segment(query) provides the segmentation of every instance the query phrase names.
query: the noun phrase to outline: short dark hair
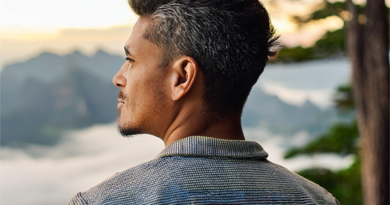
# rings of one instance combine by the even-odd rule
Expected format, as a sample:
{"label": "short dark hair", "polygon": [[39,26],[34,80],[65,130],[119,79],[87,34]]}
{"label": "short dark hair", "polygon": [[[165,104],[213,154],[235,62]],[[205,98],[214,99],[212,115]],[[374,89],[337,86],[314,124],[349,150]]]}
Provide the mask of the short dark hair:
{"label": "short dark hair", "polygon": [[268,59],[275,54],[274,47],[278,45],[277,40],[279,36],[275,35],[275,30],[270,21],[269,14],[261,3],[257,0],[129,0],[129,4],[135,13],[141,17],[150,17],[152,23],[143,36],[155,44],[162,50],[163,56],[161,62],[162,66],[170,63],[173,59],[182,55],[190,56],[197,62],[205,76],[205,92],[203,96],[208,111],[223,115],[241,112],[252,87],[256,82],[263,71]]}

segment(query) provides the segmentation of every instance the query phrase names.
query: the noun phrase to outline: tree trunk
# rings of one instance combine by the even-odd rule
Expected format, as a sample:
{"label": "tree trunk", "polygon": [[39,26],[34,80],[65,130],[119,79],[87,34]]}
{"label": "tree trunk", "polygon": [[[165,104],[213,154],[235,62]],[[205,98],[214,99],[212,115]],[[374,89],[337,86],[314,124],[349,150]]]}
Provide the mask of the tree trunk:
{"label": "tree trunk", "polygon": [[353,17],[347,24],[347,52],[353,66],[352,83],[358,123],[361,139],[360,143],[361,147],[360,153],[362,158],[362,181],[364,200],[365,204],[385,205],[389,205],[389,171],[389,73],[388,44],[389,46],[386,8],[384,0],[367,0],[366,9],[366,16],[367,20],[364,26],[360,25],[358,21],[358,13],[355,6],[351,0],[347,0],[347,10],[352,13]]}

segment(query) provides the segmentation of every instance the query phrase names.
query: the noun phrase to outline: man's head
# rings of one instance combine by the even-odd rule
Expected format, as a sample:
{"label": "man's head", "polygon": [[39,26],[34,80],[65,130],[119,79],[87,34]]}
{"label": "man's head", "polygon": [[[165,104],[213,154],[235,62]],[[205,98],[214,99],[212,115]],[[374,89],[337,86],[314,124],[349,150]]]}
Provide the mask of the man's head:
{"label": "man's head", "polygon": [[251,89],[264,69],[268,58],[274,54],[273,47],[277,39],[266,9],[256,0],[129,0],[130,5],[134,12],[140,16],[125,47],[130,53],[130,58],[134,58],[134,62],[126,62],[114,78],[114,84],[121,88],[119,99],[125,99],[125,104],[119,106],[120,111],[119,124],[122,134],[128,134],[145,133],[156,134],[160,131],[150,131],[159,127],[166,127],[182,107],[196,101],[204,111],[206,117],[217,119],[236,114],[240,114]]}

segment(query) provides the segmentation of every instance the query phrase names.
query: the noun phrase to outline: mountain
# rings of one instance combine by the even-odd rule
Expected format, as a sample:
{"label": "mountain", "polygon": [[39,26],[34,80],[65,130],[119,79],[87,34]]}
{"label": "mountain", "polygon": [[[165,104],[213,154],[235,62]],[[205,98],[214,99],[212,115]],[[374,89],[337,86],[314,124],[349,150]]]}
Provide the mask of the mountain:
{"label": "mountain", "polygon": [[[98,51],[92,58],[76,51],[70,54],[63,56],[47,53],[43,53],[38,56],[27,61],[6,66],[3,70],[0,77],[1,83],[1,146],[23,147],[28,144],[52,145],[58,143],[61,138],[61,132],[67,129],[83,128],[98,123],[109,123],[114,121],[117,115],[116,100],[119,89],[112,84],[112,78],[124,62],[123,58]],[[288,135],[300,130],[307,130],[311,133],[315,133],[325,129],[330,123],[336,119],[336,113],[332,110],[322,111],[308,100],[303,106],[299,107],[284,103],[278,97],[266,94],[258,86],[254,86],[245,106],[242,119],[243,126],[248,127],[262,126],[275,133],[279,133]]]}
{"label": "mountain", "polygon": [[74,51],[74,52],[64,56],[60,56],[52,53],[44,52],[39,55],[38,56],[26,61],[5,66],[1,73],[2,79],[8,82],[3,84],[6,85],[11,82],[16,83],[20,83],[29,78],[37,79],[44,82],[52,82],[58,78],[64,72],[69,68],[77,67],[81,69],[89,72],[104,80],[111,80],[124,62],[123,58],[118,56],[109,54],[103,51],[96,52],[94,56],[91,57],[83,55],[80,51]]}
{"label": "mountain", "polygon": [[[109,123],[114,121],[117,115],[116,100],[118,89],[110,82],[102,80],[80,69],[73,68],[53,82],[47,83],[31,78],[27,78],[19,88],[12,90],[14,94],[14,98],[19,99],[13,109],[2,111],[1,118],[1,145],[18,147],[28,143],[36,144],[51,145],[56,143],[60,140],[61,132],[66,129],[83,128],[98,123]],[[2,93],[2,102],[9,99],[7,95]]]}
{"label": "mountain", "polygon": [[26,101],[20,93],[14,91],[23,89],[22,85],[26,85],[25,82],[29,79],[38,81],[42,83],[54,83],[69,71],[69,69],[76,68],[85,72],[92,74],[101,81],[111,82],[113,77],[125,61],[121,57],[109,54],[103,51],[98,51],[94,56],[90,57],[84,55],[78,51],[74,52],[64,56],[60,56],[52,53],[45,52],[27,61],[13,64],[5,66],[1,73],[0,80],[1,78],[1,93],[2,97],[1,101],[2,111],[1,115],[5,114],[17,108],[22,101]]}
{"label": "mountain", "polygon": [[325,110],[321,110],[310,101],[308,100],[300,107],[285,103],[276,96],[267,94],[261,90],[259,86],[254,86],[248,98],[243,111],[242,120],[243,127],[263,127],[274,133],[289,136],[300,130],[307,130],[312,135],[321,133],[327,129],[332,122],[343,120],[349,120],[350,116],[340,117],[336,111],[331,109]]}

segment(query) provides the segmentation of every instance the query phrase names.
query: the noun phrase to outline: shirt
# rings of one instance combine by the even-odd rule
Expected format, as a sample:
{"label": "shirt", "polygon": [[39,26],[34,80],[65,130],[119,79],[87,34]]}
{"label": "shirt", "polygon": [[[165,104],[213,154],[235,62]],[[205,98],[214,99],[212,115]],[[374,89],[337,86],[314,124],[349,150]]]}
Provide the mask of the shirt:
{"label": "shirt", "polygon": [[267,160],[268,154],[257,142],[241,140],[227,140],[201,136],[192,136],[173,142],[152,160],[122,172],[118,173],[101,183],[85,192],[77,193],[68,204],[80,205],[89,204],[113,204],[117,205],[124,204],[340,204],[333,196],[320,186],[282,167]]}

